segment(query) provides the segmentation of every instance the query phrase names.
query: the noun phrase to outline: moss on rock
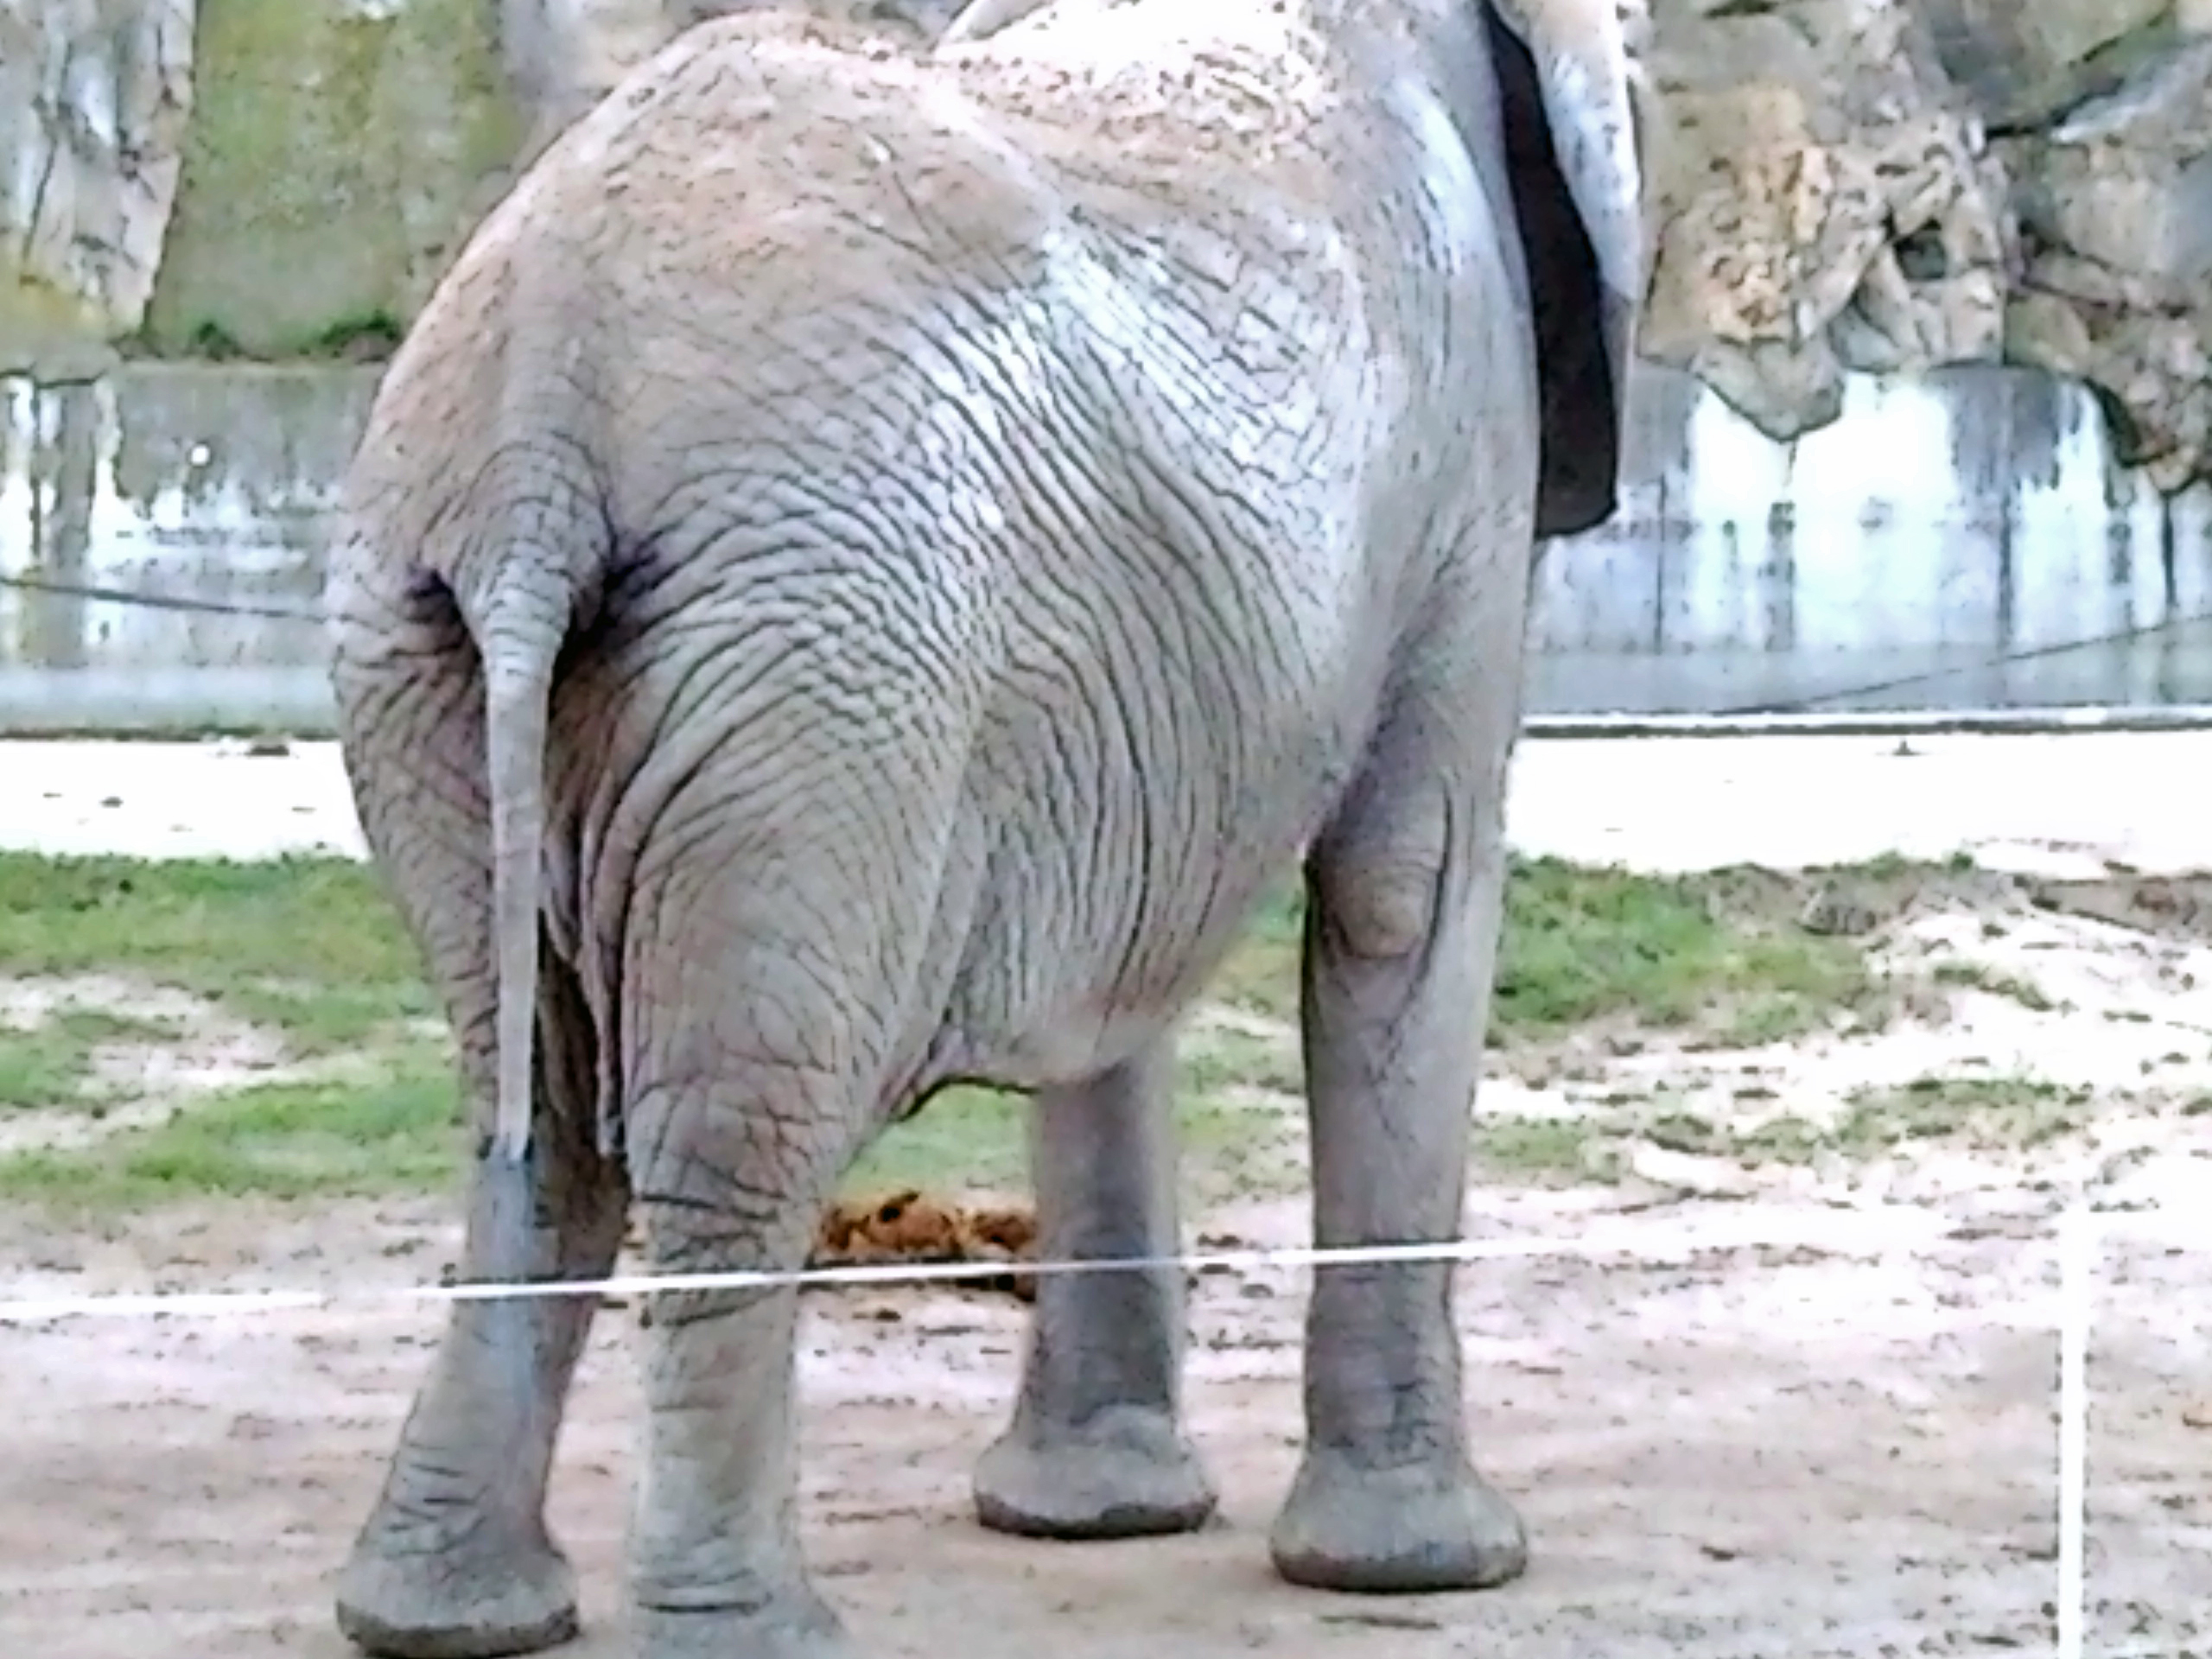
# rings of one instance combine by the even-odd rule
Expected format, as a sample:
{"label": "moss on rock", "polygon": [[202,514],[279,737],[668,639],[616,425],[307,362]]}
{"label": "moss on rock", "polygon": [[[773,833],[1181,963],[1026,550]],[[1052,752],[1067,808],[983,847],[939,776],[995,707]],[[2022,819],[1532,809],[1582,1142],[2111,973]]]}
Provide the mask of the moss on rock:
{"label": "moss on rock", "polygon": [[490,0],[201,0],[196,44],[195,104],[164,259],[145,326],[143,346],[162,355],[200,354],[211,340],[256,359],[352,353],[409,320],[501,183],[522,128],[504,79]]}

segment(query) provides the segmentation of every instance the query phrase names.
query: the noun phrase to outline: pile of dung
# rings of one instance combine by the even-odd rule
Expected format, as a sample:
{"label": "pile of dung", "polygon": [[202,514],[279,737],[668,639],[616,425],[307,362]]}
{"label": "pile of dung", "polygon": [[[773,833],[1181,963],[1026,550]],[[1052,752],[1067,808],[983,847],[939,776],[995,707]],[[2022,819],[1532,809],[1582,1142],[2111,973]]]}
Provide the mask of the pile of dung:
{"label": "pile of dung", "polygon": [[[808,1266],[814,1268],[904,1263],[1015,1262],[1033,1259],[1037,1230],[1033,1212],[1025,1208],[971,1208],[931,1198],[917,1189],[906,1189],[879,1198],[836,1202],[824,1211]],[[1011,1271],[985,1279],[961,1281],[972,1287],[995,1290],[1031,1301],[1035,1294],[1033,1274]]]}

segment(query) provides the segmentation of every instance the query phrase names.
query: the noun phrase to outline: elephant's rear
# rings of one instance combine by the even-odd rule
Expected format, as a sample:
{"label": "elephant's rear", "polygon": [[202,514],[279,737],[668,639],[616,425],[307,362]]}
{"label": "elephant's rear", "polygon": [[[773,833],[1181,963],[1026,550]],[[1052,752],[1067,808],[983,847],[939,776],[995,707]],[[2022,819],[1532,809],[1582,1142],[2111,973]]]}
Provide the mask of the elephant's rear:
{"label": "elephant's rear", "polygon": [[[1365,137],[1289,34],[1240,47],[1289,53],[1260,118],[1220,120],[1211,152],[1167,160],[1179,125],[1148,102],[1159,69],[1069,92],[1020,54],[949,67],[861,56],[737,20],[697,31],[566,135],[480,233],[410,334],[372,417],[333,583],[350,752],[370,755],[414,720],[458,734],[449,764],[483,791],[454,811],[456,844],[492,844],[498,957],[451,948],[457,974],[501,985],[501,1128],[518,1145],[545,829],[563,823],[556,918],[601,928],[594,1004],[611,1016],[632,874],[652,850],[706,833],[763,890],[833,883],[862,861],[808,823],[897,825],[846,919],[851,952],[908,1001],[868,1009],[873,1046],[896,1048],[943,1010],[970,1063],[1027,1082],[1078,1072],[1101,1054],[1036,1044],[1040,1030],[1142,1027],[1185,998],[1265,876],[1319,827],[1371,737],[1400,635],[1481,512],[1499,572],[1527,552],[1516,508],[1534,438],[1501,432],[1488,458],[1501,500],[1470,503],[1465,458],[1439,447],[1520,392],[1521,363],[1468,364],[1518,332],[1483,204],[1459,205],[1452,303],[1477,315],[1465,340],[1410,343],[1395,332],[1440,294],[1367,248],[1399,209],[1362,196],[1397,139]],[[544,794],[556,652],[605,601],[615,747],[592,765],[620,783],[563,803]],[[1103,150],[1068,118],[1092,106],[1142,118],[1143,146]],[[891,993],[840,980],[849,1007]],[[913,952],[951,951],[953,982]],[[802,772],[810,820],[789,804]],[[1325,141],[1342,171],[1310,164]]]}
{"label": "elephant's rear", "polygon": [[[812,798],[816,820],[900,826],[836,928],[902,992],[841,983],[897,1074],[919,1026],[956,1028],[941,1056],[1039,1080],[1077,1073],[1170,1011],[1354,765],[1388,645],[1359,518],[1372,435],[1358,412],[1378,396],[1332,182],[1297,159],[1303,111],[1286,105],[1149,200],[1136,194],[1180,128],[1158,120],[1146,149],[1097,151],[1018,62],[947,69],[853,57],[737,20],[701,30],[569,134],[470,247],[394,364],[364,448],[347,567],[369,618],[339,650],[366,744],[390,684],[354,664],[407,639],[480,711],[488,689],[471,673],[491,595],[550,562],[556,598],[608,601],[624,659],[606,677],[625,741],[594,762],[622,784],[536,814],[567,825],[555,910],[606,927],[597,979],[613,983],[638,849],[714,830],[763,892],[851,880],[861,850],[772,825],[797,773],[844,779],[849,798]],[[1240,291],[1208,284],[1206,272],[1258,260],[1285,275]],[[744,682],[706,717],[680,709],[699,683]],[[493,742],[480,713],[452,721],[463,746]],[[482,949],[453,959],[481,977]]]}

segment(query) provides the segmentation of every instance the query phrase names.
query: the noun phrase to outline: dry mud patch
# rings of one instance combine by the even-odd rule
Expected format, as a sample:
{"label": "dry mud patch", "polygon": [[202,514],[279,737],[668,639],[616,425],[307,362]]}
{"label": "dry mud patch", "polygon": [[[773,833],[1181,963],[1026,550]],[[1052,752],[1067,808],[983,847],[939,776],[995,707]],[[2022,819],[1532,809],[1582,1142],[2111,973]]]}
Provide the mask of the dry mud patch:
{"label": "dry mud patch", "polygon": [[241,1088],[314,1075],[314,1069],[290,1063],[282,1036],[227,1014],[213,1000],[119,974],[0,978],[0,1156],[33,1150],[67,1151],[125,1132],[164,1122],[200,1100]]}
{"label": "dry mud patch", "polygon": [[[1473,1262],[1458,1271],[1468,1404],[1479,1463],[1524,1508],[1535,1548],[1527,1579],[1483,1596],[1363,1600],[1290,1590],[1268,1574],[1263,1534],[1298,1455],[1302,1271],[1199,1273],[1192,1295],[1189,1409],[1225,1497],[1220,1525],[1185,1539],[1075,1548],[993,1537],[968,1516],[968,1471],[1010,1409],[1027,1312],[1007,1296],[924,1288],[810,1294],[802,1332],[804,1513],[811,1560],[869,1654],[974,1656],[1288,1655],[1611,1656],[2014,1653],[2048,1646],[2056,1586],[2055,1274],[2049,1224],[2080,1192],[2109,1219],[2091,1355],[2091,1651],[2202,1649],[2212,1637],[2212,1344],[2196,1314],[2212,1285],[2206,1257],[2154,1235],[2212,1204],[2212,950],[2194,912],[2142,903],[2139,887],[1890,891],[1873,880],[1815,919],[1863,933],[1897,996],[1791,1041],[1726,1046],[1705,1034],[1604,1027],[1495,1056],[1467,1227],[1477,1238],[1557,1240],[1561,1254]],[[0,1420],[10,1423],[0,1497],[0,1637],[51,1659],[344,1654],[329,1618],[330,1578],[368,1506],[441,1322],[433,1306],[373,1300],[258,1314],[61,1321],[0,1328]],[[434,1281],[458,1252],[451,1205],[432,1199],[171,1205],[63,1233],[21,1206],[0,1211],[0,1295],[257,1284],[375,1289]],[[564,1432],[552,1517],[587,1586],[585,1656],[625,1654],[621,1550],[635,1471],[634,1306],[601,1314]],[[1262,1183],[1193,1217],[1192,1234],[1267,1245],[1305,1241],[1303,1204]],[[1214,1027],[1272,1046],[1285,1032],[1244,1014]]]}
{"label": "dry mud patch", "polygon": [[1709,1196],[1887,1197],[1918,1202],[1962,1193],[2104,1182],[2127,1162],[2196,1143],[2194,1121],[2212,1109],[2212,909],[2132,905],[2113,897],[2121,883],[2028,883],[1966,873],[1886,884],[1879,875],[1814,885],[1807,909],[1855,911],[1878,991],[1866,1003],[1785,1040],[1747,1044],[1716,1039],[1708,1025],[1678,1033],[1606,1021],[1552,1042],[1513,1046],[1493,1056],[1478,1115],[1495,1167],[1537,1179],[1624,1179]]}

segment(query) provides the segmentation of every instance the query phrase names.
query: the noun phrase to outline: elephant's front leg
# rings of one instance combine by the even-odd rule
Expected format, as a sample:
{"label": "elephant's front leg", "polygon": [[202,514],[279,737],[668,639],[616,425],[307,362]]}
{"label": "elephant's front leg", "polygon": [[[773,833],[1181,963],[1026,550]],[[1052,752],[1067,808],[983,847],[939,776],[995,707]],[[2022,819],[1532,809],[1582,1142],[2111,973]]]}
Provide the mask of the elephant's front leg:
{"label": "elephant's front leg", "polygon": [[[410,1412],[378,1502],[340,1580],[337,1611],[340,1629],[367,1652],[404,1659],[451,1659],[531,1652],[565,1641],[577,1630],[575,1578],[544,1525],[543,1507],[554,1446],[570,1382],[596,1306],[594,1297],[563,1297],[455,1303],[430,1376]],[[532,1154],[523,1166],[480,1160],[471,1180],[462,1273],[469,1279],[600,1279],[612,1268],[622,1237],[626,1193],[620,1166],[601,1159],[594,1145],[583,1011],[566,974],[548,963],[548,1042],[538,1071],[540,1106]]]}
{"label": "elephant's front leg", "polygon": [[[1021,1389],[1011,1428],[982,1458],[974,1483],[977,1511],[987,1528],[1031,1536],[1095,1540],[1176,1532],[1203,1525],[1217,1497],[1181,1428],[1179,1395],[1184,1311],[1180,1270],[1156,1267],[1039,1278]],[[1039,1255],[1045,1261],[1165,1258],[1178,1249],[1171,1109],[1173,1041],[1165,1037],[1140,1057],[1086,1084],[1042,1091],[1033,1107],[1032,1168],[1040,1219]]]}
{"label": "elephant's front leg", "polygon": [[[1510,734],[1493,713],[1487,733],[1452,729],[1471,717],[1464,701],[1441,699],[1426,716],[1408,704],[1309,861],[1303,997],[1318,1244],[1326,1247],[1456,1240],[1460,1235],[1469,1130],[1503,894],[1502,799]],[[1270,1541],[1278,1570],[1294,1583],[1357,1592],[1483,1588],[1516,1576],[1527,1564],[1525,1533],[1510,1504],[1477,1476],[1468,1457],[1450,1262],[1318,1267],[1307,1326],[1306,1456]]]}

